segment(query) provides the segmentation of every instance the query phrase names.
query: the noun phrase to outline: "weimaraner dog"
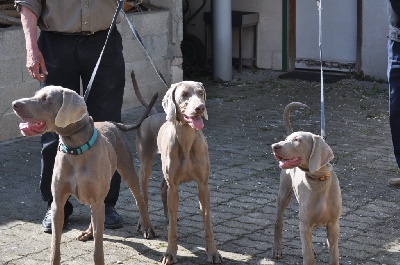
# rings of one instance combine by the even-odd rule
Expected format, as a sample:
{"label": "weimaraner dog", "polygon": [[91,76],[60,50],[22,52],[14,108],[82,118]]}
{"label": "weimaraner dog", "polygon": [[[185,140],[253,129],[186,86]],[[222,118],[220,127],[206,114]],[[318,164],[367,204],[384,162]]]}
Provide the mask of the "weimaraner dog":
{"label": "weimaraner dog", "polygon": [[171,264],[177,262],[177,228],[179,196],[178,189],[180,183],[195,180],[198,186],[200,209],[204,225],[207,256],[207,261],[211,263],[222,263],[222,258],[215,246],[214,237],[210,217],[210,198],[208,184],[210,169],[210,163],[207,142],[201,130],[204,126],[202,116],[208,118],[205,105],[206,95],[205,89],[201,83],[190,81],[184,81],[172,85],[164,97],[162,103],[163,108],[166,114],[166,121],[159,130],[157,138],[157,143],[158,149],[161,155],[162,167],[165,181],[167,185],[167,199],[169,226],[168,229],[168,244],[167,249],[161,260],[162,264]]}
{"label": "weimaraner dog", "polygon": [[[158,150],[157,145],[157,136],[161,127],[166,121],[166,115],[164,112],[158,113],[154,106],[151,111],[150,116],[145,119],[137,130],[135,141],[135,145],[138,155],[140,163],[139,174],[141,185],[143,199],[148,207],[148,187],[149,181],[152,171],[152,164],[154,157]],[[131,77],[135,94],[142,105],[146,108],[150,105],[144,98],[141,93],[136,80],[133,70],[131,73]],[[161,196],[164,208],[164,215],[168,220],[167,195],[167,186],[164,179],[161,186]]]}
{"label": "weimaraner dog", "polygon": [[[312,242],[312,231],[314,227],[323,226],[327,228],[327,242],[330,256],[329,265],[339,264],[339,252],[338,248],[339,230],[339,219],[341,214],[342,204],[341,192],[338,179],[330,162],[334,156],[331,149],[322,137],[308,132],[299,131],[290,134],[285,140],[272,145],[272,149],[276,159],[279,161],[279,166],[282,170],[280,176],[280,185],[277,200],[277,216],[275,224],[273,253],[273,257],[277,259],[282,259],[282,238],[283,218],[284,212],[290,201],[293,193],[294,193],[299,204],[300,232],[302,245],[303,263],[308,265],[315,264],[315,260]],[[307,106],[298,102],[292,102],[285,108],[284,115],[285,122],[288,133],[292,131],[289,120],[290,112],[293,108]]]}
{"label": "weimaraner dog", "polygon": [[[142,232],[145,238],[154,238],[155,233],[148,214],[146,205],[140,193],[140,187],[139,180],[134,168],[133,157],[126,138],[121,129],[126,129],[124,125],[108,122],[94,122],[88,114],[84,99],[72,90],[57,86],[47,86],[40,90],[31,98],[25,98],[14,101],[12,105],[17,115],[26,122],[20,124],[21,132],[28,137],[52,131],[60,135],[60,144],[55,160],[52,185],[53,202],[51,206],[52,210],[51,264],[60,264],[60,246],[64,217],[64,204],[70,195],[74,195],[81,203],[91,205],[91,222],[88,229],[79,235],[78,239],[84,241],[94,236],[94,264],[104,264],[103,240],[104,220],[104,200],[108,192],[112,175],[117,170],[134,196],[140,213],[138,227]],[[141,120],[145,118],[151,110],[150,105]],[[130,127],[139,127],[141,121],[137,124]],[[151,103],[155,103],[156,95]]]}

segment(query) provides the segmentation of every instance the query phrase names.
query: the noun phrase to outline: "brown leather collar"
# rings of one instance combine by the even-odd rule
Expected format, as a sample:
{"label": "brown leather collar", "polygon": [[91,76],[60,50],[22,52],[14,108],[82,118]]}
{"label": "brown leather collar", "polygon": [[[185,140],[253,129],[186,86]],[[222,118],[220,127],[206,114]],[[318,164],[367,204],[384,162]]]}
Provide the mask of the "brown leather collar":
{"label": "brown leather collar", "polygon": [[306,175],[310,178],[314,179],[315,180],[324,181],[328,179],[330,176],[331,178],[331,173],[329,172],[323,175],[324,176],[316,177],[317,178],[312,177],[307,174]]}

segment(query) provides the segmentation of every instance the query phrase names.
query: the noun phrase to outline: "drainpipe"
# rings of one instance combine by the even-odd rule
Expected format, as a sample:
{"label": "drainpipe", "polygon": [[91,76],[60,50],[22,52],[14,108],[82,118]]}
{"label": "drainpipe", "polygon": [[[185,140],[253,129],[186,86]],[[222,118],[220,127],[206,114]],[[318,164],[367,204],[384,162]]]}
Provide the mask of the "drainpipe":
{"label": "drainpipe", "polygon": [[232,81],[232,23],[231,4],[231,0],[213,0],[212,3],[212,10],[213,32],[213,72],[215,80]]}

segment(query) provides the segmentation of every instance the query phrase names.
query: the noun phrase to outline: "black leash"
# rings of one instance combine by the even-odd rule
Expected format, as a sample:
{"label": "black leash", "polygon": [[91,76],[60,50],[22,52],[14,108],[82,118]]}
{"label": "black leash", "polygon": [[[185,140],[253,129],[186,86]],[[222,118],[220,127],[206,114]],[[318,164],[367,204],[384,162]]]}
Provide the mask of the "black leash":
{"label": "black leash", "polygon": [[87,88],[84,94],[84,98],[85,102],[86,102],[92,87],[93,81],[97,72],[102,56],[111,32],[115,26],[118,15],[123,5],[124,0],[118,0],[118,5],[115,13],[110,26],[105,43],[101,52],[98,60],[95,67],[90,80],[88,84]]}
{"label": "black leash", "polygon": [[[92,87],[93,81],[97,72],[102,56],[108,40],[109,36],[111,32],[115,26],[118,15],[122,8],[123,4],[123,0],[118,0],[118,5],[112,21],[108,32],[106,40],[97,62],[86,90],[84,94],[84,98],[85,102],[86,102]],[[150,61],[151,64],[159,77],[167,89],[168,90],[169,88],[166,81],[162,74],[158,69],[155,64],[153,60],[147,51],[140,36],[132,22],[129,20],[125,13],[125,12],[122,11],[131,29],[137,40],[138,40]]]}

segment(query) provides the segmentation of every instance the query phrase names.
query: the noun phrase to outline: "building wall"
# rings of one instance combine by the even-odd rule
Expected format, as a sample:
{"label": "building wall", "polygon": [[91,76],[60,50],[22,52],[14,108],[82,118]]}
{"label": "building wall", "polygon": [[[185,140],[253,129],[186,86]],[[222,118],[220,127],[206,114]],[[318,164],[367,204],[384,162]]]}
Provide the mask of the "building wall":
{"label": "building wall", "polygon": [[[30,76],[25,66],[26,55],[24,35],[21,27],[13,27],[0,29],[0,122],[1,126],[0,135],[0,142],[21,136],[18,126],[20,120],[13,112],[11,105],[12,100],[24,97],[31,97],[39,88],[39,83]],[[128,13],[127,17],[133,22],[139,33],[147,50],[169,85],[182,80],[183,73],[181,65],[182,57],[179,49],[182,38],[181,28],[175,28],[179,26],[170,21],[181,21],[181,4],[180,0],[168,1],[168,7],[160,10],[136,13]],[[144,97],[150,99],[157,91],[161,100],[167,89],[155,72],[141,46],[132,33],[125,18],[123,18],[118,26],[123,39],[124,53],[126,68],[125,72],[126,82],[123,109],[141,106],[133,92],[131,78],[131,70],[135,72],[136,79]]]}
{"label": "building wall", "polygon": [[[248,1],[232,0],[232,9],[242,11],[252,11],[259,12],[260,16],[258,31],[257,56],[257,67],[267,69],[282,70],[282,1],[274,0],[252,0]],[[386,5],[386,1],[363,0],[362,3],[363,14],[362,19],[362,39],[361,50],[362,70],[364,74],[372,76],[378,79],[386,79],[387,48],[386,47],[388,27]],[[203,12],[210,12],[210,1],[207,1],[205,8],[198,14],[186,28],[187,32],[198,37],[204,44],[204,27]],[[244,57],[251,57],[253,46],[252,30],[248,30],[245,34],[244,53]],[[236,29],[233,32],[233,57],[238,57],[238,33]],[[202,1],[189,1],[192,13],[200,6]],[[210,40],[208,45],[210,48]]]}
{"label": "building wall", "polygon": [[362,64],[361,68],[364,74],[372,76],[378,79],[387,79],[386,75],[387,65],[387,46],[388,24],[387,1],[364,0],[362,6],[363,11],[362,24],[362,41],[361,56]]}

